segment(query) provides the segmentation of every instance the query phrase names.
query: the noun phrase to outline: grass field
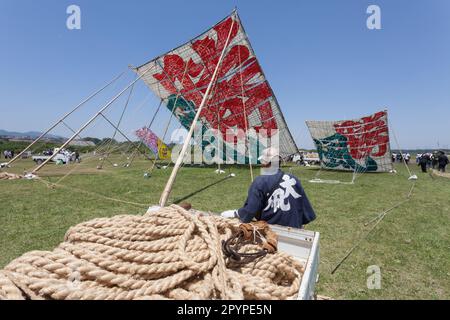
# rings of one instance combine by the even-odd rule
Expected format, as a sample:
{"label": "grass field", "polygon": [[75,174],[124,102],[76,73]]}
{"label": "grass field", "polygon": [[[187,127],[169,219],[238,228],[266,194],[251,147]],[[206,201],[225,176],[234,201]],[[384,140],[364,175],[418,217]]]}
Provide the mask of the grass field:
{"label": "grass field", "polygon": [[[317,169],[293,166],[284,168],[300,178],[317,214],[317,219],[306,228],[321,233],[320,277],[317,289],[319,294],[346,299],[450,299],[450,179],[432,177],[422,173],[412,164],[411,168],[419,175],[410,201],[391,211],[370,235],[361,244],[335,274],[331,275],[331,270],[353,244],[366,234],[371,225],[365,228],[364,224],[386,209],[405,199],[413,183],[407,180],[408,174],[403,166],[397,165],[398,174],[365,174],[359,177],[354,185],[313,184],[307,181],[317,175]],[[71,187],[49,188],[39,180],[0,181],[0,268],[28,250],[50,250],[59,243],[70,226],[89,219],[120,214],[143,214],[149,204],[156,204],[171,170],[155,170],[149,179],[144,178],[143,173],[150,165],[150,161],[138,160],[129,168],[106,166],[103,170],[95,170],[96,162],[85,162],[78,166],[71,175],[64,178],[60,184]],[[225,167],[226,171],[236,173],[236,177],[227,179],[214,173],[214,168],[191,168],[185,167],[180,172],[170,198],[171,203],[183,200],[190,202],[194,208],[216,212],[240,207],[245,199],[250,180],[248,168]],[[367,267],[375,264],[381,268],[381,290],[369,290],[366,284],[368,276]],[[54,183],[72,167],[49,165],[42,172],[43,178]],[[321,171],[321,178],[351,181],[351,174]],[[24,168],[32,168],[32,163],[22,159],[16,166],[7,171],[21,173]],[[116,198],[127,202],[117,202],[105,197]]]}

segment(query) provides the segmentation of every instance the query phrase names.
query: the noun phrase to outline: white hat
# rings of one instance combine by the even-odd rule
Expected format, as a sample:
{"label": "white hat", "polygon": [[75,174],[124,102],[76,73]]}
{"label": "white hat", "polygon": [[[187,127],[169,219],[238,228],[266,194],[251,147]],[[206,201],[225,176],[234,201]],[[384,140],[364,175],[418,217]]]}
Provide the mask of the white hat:
{"label": "white hat", "polygon": [[275,147],[270,147],[263,150],[262,155],[257,159],[263,164],[267,164],[272,162],[274,158],[277,158],[278,161],[279,154],[278,149],[274,148]]}

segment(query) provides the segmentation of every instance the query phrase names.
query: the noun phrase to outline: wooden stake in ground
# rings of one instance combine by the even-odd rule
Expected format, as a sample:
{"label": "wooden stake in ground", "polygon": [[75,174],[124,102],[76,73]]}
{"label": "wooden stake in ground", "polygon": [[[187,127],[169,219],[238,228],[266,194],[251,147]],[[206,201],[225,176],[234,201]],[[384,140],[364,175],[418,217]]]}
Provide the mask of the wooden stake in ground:
{"label": "wooden stake in ground", "polygon": [[194,131],[201,112],[204,106],[208,99],[209,94],[218,72],[220,66],[223,59],[224,54],[228,46],[231,35],[235,22],[235,20],[233,19],[229,33],[223,49],[209,84],[199,107],[193,120],[189,131],[184,142],[182,149],[178,157],[168,181],[162,194],[159,203],[161,207],[165,206],[176,178],[177,173],[182,163]]}

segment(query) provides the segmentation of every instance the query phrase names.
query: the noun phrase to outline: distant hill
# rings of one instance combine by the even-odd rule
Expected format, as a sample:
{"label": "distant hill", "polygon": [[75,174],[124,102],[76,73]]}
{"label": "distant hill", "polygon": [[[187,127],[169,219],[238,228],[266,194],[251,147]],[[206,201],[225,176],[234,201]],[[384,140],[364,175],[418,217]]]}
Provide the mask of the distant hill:
{"label": "distant hill", "polygon": [[[16,132],[0,129],[0,137],[17,138],[29,138],[33,139],[41,135],[43,133],[41,132],[34,131],[22,132]],[[66,138],[56,135],[51,134],[46,134],[46,138],[50,139],[59,140],[67,139]]]}

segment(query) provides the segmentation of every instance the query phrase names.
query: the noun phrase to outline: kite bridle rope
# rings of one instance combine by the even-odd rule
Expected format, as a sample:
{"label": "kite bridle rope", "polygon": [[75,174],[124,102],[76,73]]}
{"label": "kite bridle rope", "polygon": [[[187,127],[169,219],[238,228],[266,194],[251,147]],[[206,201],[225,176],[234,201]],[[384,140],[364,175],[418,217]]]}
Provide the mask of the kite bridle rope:
{"label": "kite bridle rope", "polygon": [[[147,127],[149,129],[151,129],[151,127],[160,109],[163,102],[163,100],[161,99],[155,112],[150,122]],[[134,160],[136,154],[140,148],[143,144],[143,141],[141,140],[136,148],[133,152],[130,160],[127,165],[130,166]]]}
{"label": "kite bridle rope", "polygon": [[355,164],[355,169],[353,173],[352,184],[353,184],[357,177],[362,175],[363,174],[368,171],[368,168],[367,161],[369,158],[371,154],[371,152],[369,148],[366,148],[366,149],[362,158],[364,158],[364,165],[366,166],[359,166],[360,170],[358,170],[358,163]]}
{"label": "kite bridle rope", "polygon": [[403,155],[403,153],[397,138],[394,130],[393,129],[392,124],[390,128],[392,132],[397,145],[399,151],[401,155],[402,161],[404,164],[409,174],[409,177],[413,176],[413,175]]}
{"label": "kite bridle rope", "polygon": [[109,150],[117,134],[118,128],[119,128],[125,113],[129,104],[134,88],[135,84],[134,82],[130,89],[128,96],[119,119],[117,123],[117,127],[116,127],[107,147],[106,154],[103,155],[101,164],[99,165],[101,169],[102,168],[106,158],[108,158],[110,154]]}
{"label": "kite bridle rope", "polygon": [[[162,143],[164,143],[165,139],[173,117],[175,112],[178,100],[181,95],[181,89],[179,89],[176,96],[171,112],[169,119],[165,127],[163,135],[161,139]],[[186,62],[186,66],[183,72],[182,78],[180,82],[181,82],[182,85],[188,70],[189,62],[190,61]],[[149,171],[151,173],[152,173],[157,161],[158,157],[158,153],[157,153],[152,163],[152,165]],[[176,87],[175,83],[170,78],[168,74],[164,72],[168,80]],[[169,158],[169,163],[167,164],[170,164],[171,160]],[[161,100],[161,104],[163,102],[162,98]],[[164,70],[164,68],[161,69]],[[159,111],[159,106],[158,109]],[[153,118],[152,121],[153,123]],[[150,130],[150,125],[149,128]]]}
{"label": "kite bridle rope", "polygon": [[[223,159],[223,155],[220,154],[220,151],[223,146],[223,140],[219,139],[222,135],[220,129],[220,111],[222,108],[225,101],[220,105],[219,106],[218,100],[216,104],[217,106],[217,138],[216,136],[217,142],[217,150],[218,154],[217,159],[218,168],[217,170],[218,174],[220,174],[221,168],[221,162]],[[214,85],[212,97],[215,97],[219,82],[219,78],[218,76]],[[221,143],[221,145],[218,144]]]}
{"label": "kite bridle rope", "polygon": [[[323,160],[321,160],[320,167],[316,174],[313,180],[310,180],[310,182],[326,183],[335,184],[354,184],[355,176],[355,171],[357,167],[356,165],[355,168],[352,172],[352,180],[347,182],[343,182],[339,180],[328,180],[326,179],[324,180],[318,177],[321,175],[321,174],[323,170],[322,164]],[[335,148],[332,153],[331,156],[332,156],[331,159],[337,159],[336,155],[337,153],[337,149]]]}
{"label": "kite bridle rope", "polygon": [[61,184],[59,183],[53,183],[49,181],[42,179],[42,177],[36,177],[35,180],[37,180],[43,183],[49,188],[54,188],[56,187],[69,189],[77,192],[84,193],[91,196],[110,201],[133,205],[139,207],[141,207],[148,208],[148,204],[139,203],[131,201],[124,200],[108,196],[103,195],[98,193],[75,187]]}
{"label": "kite bridle rope", "polygon": [[[89,160],[97,157],[97,154],[92,153],[90,156],[84,156],[82,162],[77,163],[65,174],[58,180],[53,184],[59,184],[66,178],[72,174],[78,169],[87,161]],[[122,146],[118,145],[111,148],[110,151],[112,153],[115,151],[120,149],[121,147]]]}
{"label": "kite bridle rope", "polygon": [[375,229],[382,221],[388,213],[404,204],[411,200],[416,183],[416,181],[414,181],[405,199],[402,200],[396,204],[377,215],[378,216],[363,225],[366,226],[375,221],[376,221],[374,225],[358,240],[356,244],[351,247],[340,261],[336,265],[331,272],[333,275],[342,264],[343,264],[356,248],[358,248],[361,244]]}
{"label": "kite bridle rope", "polygon": [[[162,139],[164,141],[165,138],[172,119],[176,109],[178,100],[181,95],[181,89],[179,89],[174,102],[172,110],[170,116],[169,120],[165,128]],[[181,81],[182,84],[184,80],[187,73],[188,68],[189,64],[189,60],[188,62],[187,60],[185,69],[184,69]],[[165,76],[175,85],[168,75]],[[187,104],[187,99],[186,102]]]}

